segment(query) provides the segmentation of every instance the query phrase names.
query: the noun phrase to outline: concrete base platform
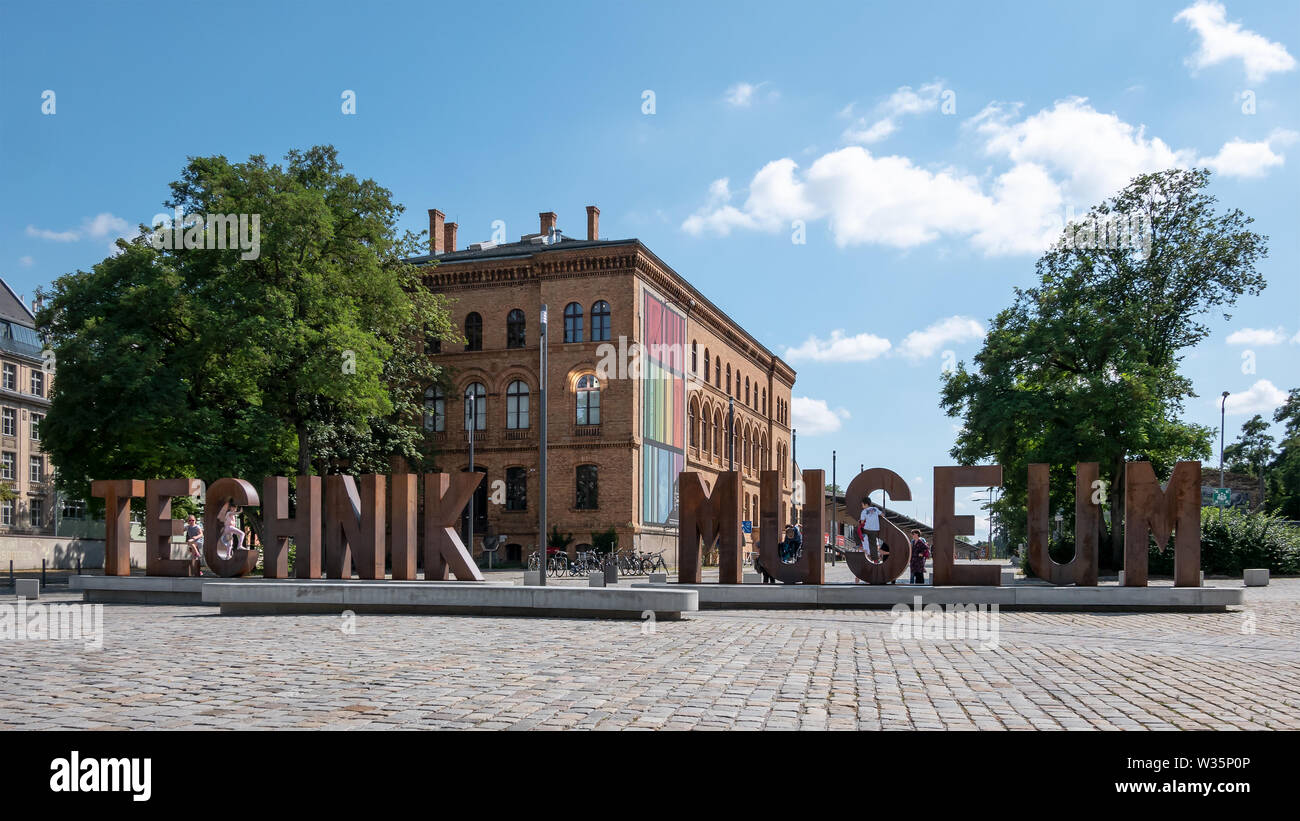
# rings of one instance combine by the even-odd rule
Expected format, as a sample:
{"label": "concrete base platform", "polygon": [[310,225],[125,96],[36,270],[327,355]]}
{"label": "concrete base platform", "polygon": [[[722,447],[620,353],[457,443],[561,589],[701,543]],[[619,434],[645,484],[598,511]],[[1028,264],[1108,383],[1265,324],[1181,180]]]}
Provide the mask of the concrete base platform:
{"label": "concrete base platform", "polygon": [[683,612],[698,611],[699,594],[694,590],[656,586],[650,589],[498,585],[433,582],[329,582],[271,580],[255,584],[209,580],[202,586],[203,603],[219,605],[222,615],[260,615],[317,613],[337,614],[348,610],[359,613],[450,614],[636,619],[641,620],[653,613],[655,620],[679,620]]}
{"label": "concrete base platform", "polygon": [[[218,583],[255,586],[278,583],[299,583],[294,580],[277,580],[258,577],[223,579],[211,576],[196,577],[102,576],[94,575],[74,575],[69,578],[69,591],[82,593],[84,602],[106,603],[215,605],[215,602],[205,602],[201,593],[205,584]],[[419,583],[436,585],[511,586],[507,583],[443,581],[418,582]],[[350,583],[367,584],[394,583],[388,582],[335,579],[324,579],[305,582],[315,585],[325,585]],[[413,584],[417,582],[398,582],[398,584]]]}
{"label": "concrete base platform", "polygon": [[[1000,610],[1048,611],[1169,611],[1202,612],[1224,611],[1230,606],[1244,604],[1244,588],[1180,588],[1161,586],[1138,588],[1113,586],[1081,587],[1057,587],[1039,584],[1021,584],[998,587],[977,586],[873,585],[841,584],[815,585],[779,585],[668,584],[667,589],[688,589],[698,591],[700,609],[826,609],[830,608],[887,609],[899,604],[911,607],[919,596],[923,605],[998,605]],[[632,588],[646,588],[652,585],[641,583]],[[654,585],[655,589],[665,589],[664,585]]]}

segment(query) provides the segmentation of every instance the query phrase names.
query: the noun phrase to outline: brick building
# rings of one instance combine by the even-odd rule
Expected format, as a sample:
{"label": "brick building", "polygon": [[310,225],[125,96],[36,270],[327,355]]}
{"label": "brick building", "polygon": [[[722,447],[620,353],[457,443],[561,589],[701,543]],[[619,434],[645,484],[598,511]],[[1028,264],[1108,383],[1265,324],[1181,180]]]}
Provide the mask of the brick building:
{"label": "brick building", "polygon": [[25,302],[0,278],[0,481],[15,492],[17,498],[0,501],[0,536],[53,535],[56,511],[52,467],[40,444],[40,426],[50,406],[48,397],[53,375],[42,357],[42,346],[34,329],[35,317]]}
{"label": "brick building", "polygon": [[[426,390],[425,426],[436,444],[440,470],[469,469],[469,428],[474,426],[474,467],[488,475],[475,501],[475,552],[485,532],[508,537],[502,559],[519,560],[537,548],[538,540],[540,313],[548,307],[548,524],[573,535],[573,550],[590,543],[594,532],[615,528],[621,549],[666,550],[665,559],[674,565],[677,528],[676,479],[683,466],[715,477],[733,458],[744,479],[744,517],[758,523],[759,469],[781,469],[787,502],[791,488],[789,408],[795,372],[636,239],[600,240],[598,208],[588,206],[586,239],[569,238],[558,229],[556,213],[540,213],[539,231],[511,242],[456,246],[457,226],[430,209],[430,254],[410,260],[428,266],[427,287],[449,298],[452,318],[466,342],[430,344],[430,353],[449,371],[444,385]],[[734,402],[734,454],[728,447],[729,402]]]}

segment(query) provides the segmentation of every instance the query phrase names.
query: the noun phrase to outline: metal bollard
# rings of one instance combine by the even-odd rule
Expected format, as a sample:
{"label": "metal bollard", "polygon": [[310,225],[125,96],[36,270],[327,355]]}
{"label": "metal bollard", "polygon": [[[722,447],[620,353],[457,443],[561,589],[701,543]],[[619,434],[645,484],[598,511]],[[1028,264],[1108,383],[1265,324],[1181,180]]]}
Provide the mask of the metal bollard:
{"label": "metal bollard", "polygon": [[47,587],[46,574],[46,559],[42,558],[41,577],[41,585],[42,589]]}

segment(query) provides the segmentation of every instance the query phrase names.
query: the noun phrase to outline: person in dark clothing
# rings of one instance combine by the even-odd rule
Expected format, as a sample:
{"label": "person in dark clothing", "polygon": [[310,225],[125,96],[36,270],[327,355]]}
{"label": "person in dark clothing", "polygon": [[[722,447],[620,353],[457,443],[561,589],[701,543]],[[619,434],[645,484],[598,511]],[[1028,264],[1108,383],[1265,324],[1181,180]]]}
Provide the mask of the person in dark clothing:
{"label": "person in dark clothing", "polygon": [[797,561],[799,550],[801,549],[802,541],[801,535],[796,527],[788,524],[785,528],[784,537],[779,546],[779,553],[780,559],[783,563],[790,564]]}
{"label": "person in dark clothing", "polygon": [[925,584],[925,562],[930,556],[930,550],[928,545],[921,535],[920,531],[914,529],[911,533],[912,537],[910,565],[912,584]]}

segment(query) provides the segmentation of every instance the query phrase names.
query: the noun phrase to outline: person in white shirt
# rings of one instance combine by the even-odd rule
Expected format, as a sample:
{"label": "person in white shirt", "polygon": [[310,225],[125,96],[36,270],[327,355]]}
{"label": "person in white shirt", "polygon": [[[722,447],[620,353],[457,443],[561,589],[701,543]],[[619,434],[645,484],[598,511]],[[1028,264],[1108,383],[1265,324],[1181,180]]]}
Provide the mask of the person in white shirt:
{"label": "person in white shirt", "polygon": [[863,499],[864,507],[860,515],[863,532],[863,547],[869,554],[872,561],[879,561],[877,545],[879,545],[881,521],[881,511],[871,501],[869,497]]}

